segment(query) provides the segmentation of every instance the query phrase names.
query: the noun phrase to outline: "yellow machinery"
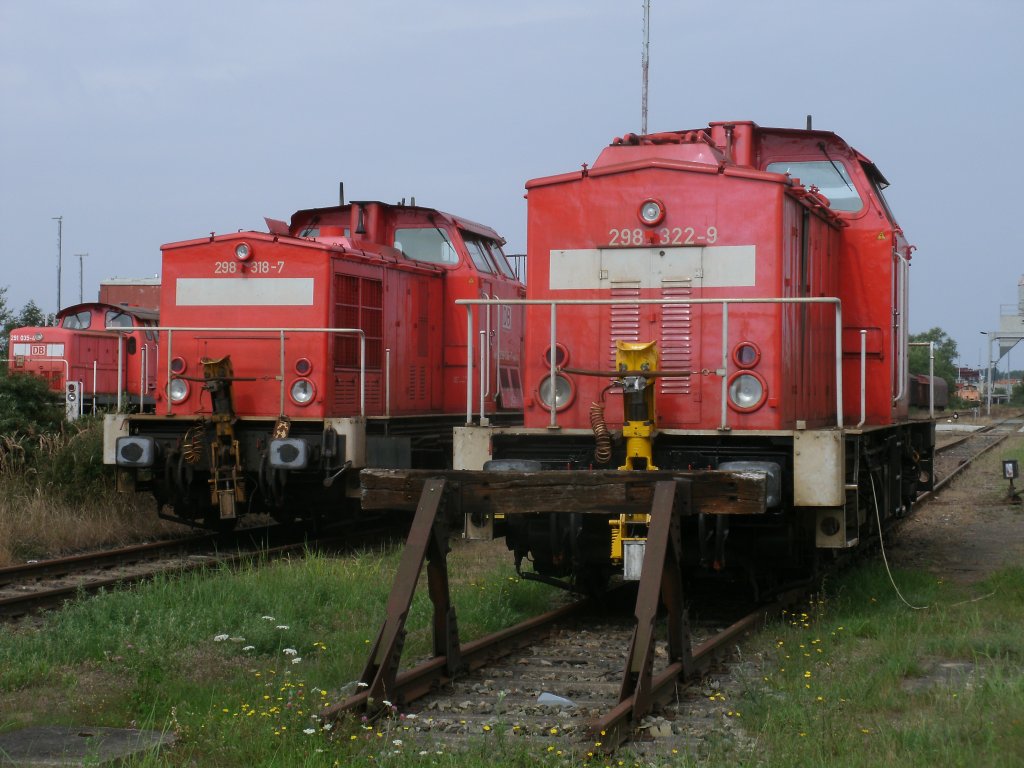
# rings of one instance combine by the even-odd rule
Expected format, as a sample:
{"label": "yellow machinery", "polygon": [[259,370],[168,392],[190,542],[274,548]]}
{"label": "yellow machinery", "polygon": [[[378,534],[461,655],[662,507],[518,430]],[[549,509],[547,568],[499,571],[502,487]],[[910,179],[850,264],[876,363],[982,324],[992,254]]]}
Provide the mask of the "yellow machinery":
{"label": "yellow machinery", "polygon": [[[625,464],[619,470],[656,470],[653,460],[652,442],[656,427],[653,379],[645,374],[657,371],[658,353],[655,342],[637,343],[616,340],[616,370],[619,374],[623,395],[623,434],[626,444]],[[611,559],[614,564],[623,563],[625,551],[634,545],[638,554],[643,551],[650,520],[650,514],[625,514],[609,521],[611,529]],[[642,554],[637,562],[632,556],[625,561],[626,578],[631,578],[630,569],[640,565]],[[638,572],[633,578],[640,577]]]}
{"label": "yellow machinery", "polygon": [[205,388],[210,392],[212,405],[212,421],[215,428],[215,436],[209,453],[211,502],[219,511],[221,520],[236,518],[236,504],[245,502],[247,497],[238,441],[234,432],[234,416],[231,386],[233,370],[229,355],[216,360],[202,359]]}

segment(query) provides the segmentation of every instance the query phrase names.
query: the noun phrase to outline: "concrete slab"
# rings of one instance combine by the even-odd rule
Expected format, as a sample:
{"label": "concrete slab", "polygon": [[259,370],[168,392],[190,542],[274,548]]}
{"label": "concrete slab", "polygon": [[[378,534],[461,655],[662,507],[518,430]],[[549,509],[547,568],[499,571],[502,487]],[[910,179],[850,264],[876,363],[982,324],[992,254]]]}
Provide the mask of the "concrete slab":
{"label": "concrete slab", "polygon": [[936,422],[936,426],[935,428],[937,432],[973,432],[981,429],[983,425],[973,425],[958,423],[948,419],[946,423]]}
{"label": "concrete slab", "polygon": [[132,729],[100,728],[65,726],[39,726],[0,734],[0,767],[5,768],[24,768],[42,766],[100,766],[145,751],[172,744],[174,740],[174,734]]}

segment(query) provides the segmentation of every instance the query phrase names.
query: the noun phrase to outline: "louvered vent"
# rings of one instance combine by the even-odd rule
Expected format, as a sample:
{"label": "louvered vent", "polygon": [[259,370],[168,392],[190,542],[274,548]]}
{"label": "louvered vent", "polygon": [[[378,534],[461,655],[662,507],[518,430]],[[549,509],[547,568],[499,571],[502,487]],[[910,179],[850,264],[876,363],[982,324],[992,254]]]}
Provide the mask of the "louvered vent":
{"label": "louvered vent", "polygon": [[[693,305],[687,304],[668,304],[663,306],[661,331],[659,368],[666,370],[691,370],[693,365]],[[687,298],[692,295],[691,280],[663,281],[661,295],[662,299],[676,299]],[[666,394],[680,394],[689,395],[691,391],[691,378],[665,378],[660,379],[660,392]]]}
{"label": "louvered vent", "polygon": [[[612,304],[610,308],[609,370],[615,370],[616,346],[616,341],[636,342],[640,341],[639,337],[640,317],[640,304]],[[640,283],[614,283],[611,288],[611,299],[624,301],[640,299]]]}

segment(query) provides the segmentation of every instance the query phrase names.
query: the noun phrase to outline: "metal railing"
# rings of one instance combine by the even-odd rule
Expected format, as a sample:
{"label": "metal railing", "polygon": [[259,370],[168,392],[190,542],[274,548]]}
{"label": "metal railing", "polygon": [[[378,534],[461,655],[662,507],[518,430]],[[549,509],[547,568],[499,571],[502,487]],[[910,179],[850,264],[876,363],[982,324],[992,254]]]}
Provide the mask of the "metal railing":
{"label": "metal railing", "polygon": [[[791,298],[701,298],[667,299],[466,299],[456,300],[456,304],[467,307],[467,398],[466,425],[473,424],[473,371],[474,307],[498,305],[519,306],[550,306],[550,374],[553,400],[548,407],[550,414],[550,428],[557,428],[557,406],[553,395],[557,365],[555,352],[557,341],[557,310],[559,306],[662,305],[718,305],[722,307],[722,345],[721,368],[712,371],[704,370],[694,372],[721,376],[721,416],[720,431],[728,431],[728,362],[729,358],[728,335],[729,307],[733,305],[753,304],[770,305],[791,305],[812,304],[833,305],[835,309],[835,346],[836,426],[843,429],[842,336],[842,318],[841,299],[834,297],[795,297]],[[864,383],[866,366],[865,331],[862,332],[861,367],[861,426],[865,419]],[[480,408],[481,424],[487,424],[484,412],[484,387],[481,385]]]}
{"label": "metal railing", "polygon": [[[284,416],[286,391],[285,380],[285,334],[308,333],[340,334],[355,335],[359,336],[359,390],[360,416],[365,418],[366,362],[366,333],[360,328],[317,328],[301,327],[279,328],[255,327],[197,327],[175,326],[151,326],[146,329],[158,332],[166,332],[167,336],[167,379],[164,383],[163,391],[167,399],[167,414],[171,415],[173,404],[170,398],[169,389],[171,380],[180,377],[172,375],[171,368],[173,357],[173,333],[212,333],[223,334],[222,338],[230,339],[240,333],[249,334],[255,333],[276,334],[279,338],[279,374],[273,378],[280,382],[280,414]],[[119,359],[126,334],[124,328],[106,327],[107,331],[120,331],[119,348]],[[118,401],[120,410],[121,396],[121,383],[119,375],[118,390]],[[387,382],[388,390],[391,382]]]}
{"label": "metal railing", "polygon": [[934,407],[934,341],[926,342],[909,342],[907,346],[914,347],[929,347],[929,414],[932,419],[935,416]]}

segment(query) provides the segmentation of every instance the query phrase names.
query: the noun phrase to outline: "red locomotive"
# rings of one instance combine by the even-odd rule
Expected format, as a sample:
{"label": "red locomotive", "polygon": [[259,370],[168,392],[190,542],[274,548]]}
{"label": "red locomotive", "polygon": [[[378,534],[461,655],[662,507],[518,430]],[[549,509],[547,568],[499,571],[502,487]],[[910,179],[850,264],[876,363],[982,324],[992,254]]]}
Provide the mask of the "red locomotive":
{"label": "red locomotive", "polygon": [[[55,326],[18,328],[11,331],[9,341],[9,368],[12,373],[28,373],[44,378],[52,390],[65,394],[69,418],[101,408],[117,407],[120,398],[121,405],[138,411],[153,407],[156,381],[157,337],[152,328],[157,324],[157,309],[104,302],[100,301],[65,307],[57,313]],[[107,327],[120,329],[116,335],[105,331]]]}
{"label": "red locomotive", "polygon": [[[266,510],[280,519],[307,518],[341,507],[358,496],[358,470],[363,467],[446,467],[451,461],[452,425],[465,422],[467,325],[456,299],[521,298],[526,292],[502,252],[503,239],[491,228],[426,207],[353,201],[333,207],[297,211],[289,223],[267,219],[269,232],[238,232],[163,245],[158,404],[154,415],[108,416],[105,461],[118,465],[121,484],[152,491],[161,507],[171,505],[174,519],[208,525],[230,525],[243,513]],[[513,415],[523,406],[519,375],[522,338],[522,316],[504,306],[491,311],[474,348],[485,352],[477,361],[479,406],[491,416]]]}
{"label": "red locomotive", "polygon": [[[528,182],[528,297],[523,374],[525,426],[469,426],[457,429],[455,467],[466,469],[604,469],[754,472],[765,477],[766,492],[757,514],[695,516],[686,539],[690,565],[743,574],[776,573],[811,565],[822,549],[847,549],[905,510],[920,489],[930,488],[934,426],[908,420],[907,317],[909,245],[882,194],[887,182],[872,162],[832,132],[765,128],[750,122],[717,122],[698,130],[623,136],[604,149],[592,167]],[[647,515],[512,515],[498,527],[518,560],[530,559],[538,578],[602,581],[616,571],[637,572],[650,516]]]}

